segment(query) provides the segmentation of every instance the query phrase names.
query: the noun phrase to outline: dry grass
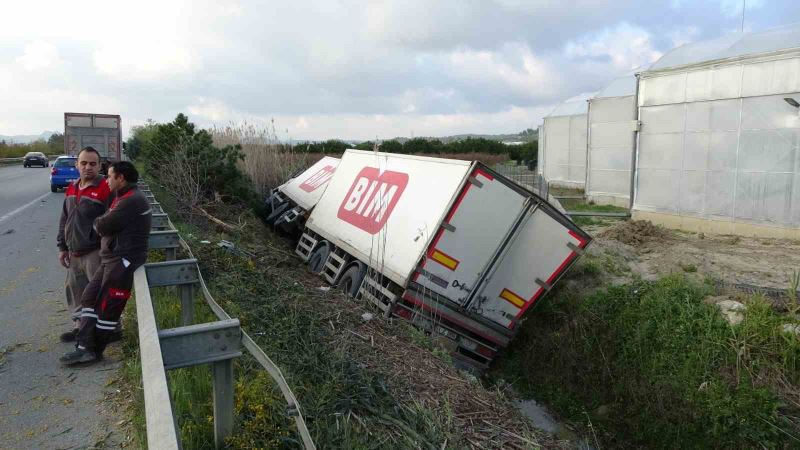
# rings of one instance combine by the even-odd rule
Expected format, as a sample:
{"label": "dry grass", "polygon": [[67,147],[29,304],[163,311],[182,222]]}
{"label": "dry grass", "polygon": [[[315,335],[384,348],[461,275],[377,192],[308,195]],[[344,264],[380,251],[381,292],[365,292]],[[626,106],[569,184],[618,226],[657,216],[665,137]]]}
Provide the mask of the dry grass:
{"label": "dry grass", "polygon": [[251,179],[258,193],[262,195],[283,182],[298,169],[308,166],[320,158],[321,154],[303,153],[288,145],[281,143],[276,133],[274,121],[268,126],[263,128],[248,122],[237,124],[230,124],[222,128],[215,127],[210,130],[215,145],[222,146],[240,144],[246,159],[239,163],[239,169]]}
{"label": "dry grass", "polygon": [[[299,169],[307,167],[320,159],[324,155],[320,153],[305,153],[301,147],[295,147],[282,143],[277,135],[273,120],[268,126],[264,127],[247,122],[237,124],[233,123],[221,128],[214,127],[210,131],[215,145],[222,146],[240,144],[246,159],[239,163],[239,169],[251,179],[258,193],[263,195],[282,183]],[[419,154],[423,156],[473,161],[477,160],[491,166],[508,160],[507,155],[500,155],[481,153],[443,153],[441,154]],[[330,154],[337,157],[342,155]]]}

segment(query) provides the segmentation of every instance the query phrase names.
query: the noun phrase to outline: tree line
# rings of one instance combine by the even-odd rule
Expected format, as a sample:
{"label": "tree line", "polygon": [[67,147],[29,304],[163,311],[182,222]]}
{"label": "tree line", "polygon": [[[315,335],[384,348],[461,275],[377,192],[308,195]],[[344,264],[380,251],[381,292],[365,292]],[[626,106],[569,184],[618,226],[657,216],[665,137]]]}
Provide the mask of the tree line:
{"label": "tree line", "polygon": [[[378,142],[377,149],[382,152],[412,154],[456,154],[479,153],[498,155],[509,155],[509,159],[520,160],[536,160],[538,149],[538,141],[532,141],[513,145],[484,138],[469,138],[447,142],[446,143],[434,138],[423,138],[419,137],[402,142],[396,139]],[[350,148],[365,150],[373,150],[377,147],[374,141],[366,141],[353,145],[340,140],[329,140],[321,142],[306,142],[294,144],[292,149],[302,152],[339,154]]]}
{"label": "tree line", "polygon": [[28,143],[17,143],[0,140],[0,158],[12,158],[21,157],[30,152],[40,152],[49,155],[63,154],[64,150],[64,137],[62,133],[54,133],[47,141],[43,140],[38,140]]}

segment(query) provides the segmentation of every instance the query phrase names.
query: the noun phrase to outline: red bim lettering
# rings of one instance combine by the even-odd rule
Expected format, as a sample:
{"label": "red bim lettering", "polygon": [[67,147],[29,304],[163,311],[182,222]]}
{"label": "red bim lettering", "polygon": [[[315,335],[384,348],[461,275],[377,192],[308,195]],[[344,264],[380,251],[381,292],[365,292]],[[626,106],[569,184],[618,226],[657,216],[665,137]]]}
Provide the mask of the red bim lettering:
{"label": "red bim lettering", "polygon": [[381,174],[377,168],[371,167],[366,167],[361,170],[340,206],[337,216],[338,218],[359,228],[370,234],[376,234],[383,228],[406,187],[409,179],[408,174],[394,171],[385,171]]}
{"label": "red bim lettering", "polygon": [[335,167],[329,165],[324,167],[315,173],[306,180],[300,185],[300,189],[301,189],[308,193],[312,192],[321,186],[327,183],[332,177],[335,171]]}

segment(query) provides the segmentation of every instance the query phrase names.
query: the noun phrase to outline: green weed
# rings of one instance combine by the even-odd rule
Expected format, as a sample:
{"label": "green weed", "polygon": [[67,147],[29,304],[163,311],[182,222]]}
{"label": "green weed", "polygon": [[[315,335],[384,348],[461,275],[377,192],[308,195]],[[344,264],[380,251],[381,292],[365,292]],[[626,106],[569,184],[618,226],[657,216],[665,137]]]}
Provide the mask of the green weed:
{"label": "green weed", "polygon": [[796,421],[800,409],[788,399],[799,379],[800,343],[795,335],[780,332],[780,328],[788,319],[777,314],[763,298],[748,299],[744,322],[734,327],[724,321],[714,306],[702,302],[710,290],[707,285],[694,283],[682,276],[676,275],[654,282],[639,281],[627,285],[610,287],[586,298],[563,287],[532,315],[494,371],[495,376],[511,381],[524,394],[547,402],[563,415],[581,423],[587,422],[587,413],[603,406],[609,413],[589,418],[608,446],[621,447],[688,448],[782,448],[800,443],[800,428]]}

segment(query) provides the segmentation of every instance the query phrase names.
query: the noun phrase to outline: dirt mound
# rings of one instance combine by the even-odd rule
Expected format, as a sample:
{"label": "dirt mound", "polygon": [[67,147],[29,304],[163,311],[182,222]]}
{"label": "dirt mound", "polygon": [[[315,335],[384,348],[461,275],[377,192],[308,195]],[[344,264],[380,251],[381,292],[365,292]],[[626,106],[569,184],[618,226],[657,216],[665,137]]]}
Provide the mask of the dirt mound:
{"label": "dirt mound", "polygon": [[643,220],[632,220],[620,223],[600,233],[599,237],[616,240],[623,243],[634,246],[638,246],[653,240],[662,239],[668,236],[668,233],[662,228],[653,224],[649,221]]}

